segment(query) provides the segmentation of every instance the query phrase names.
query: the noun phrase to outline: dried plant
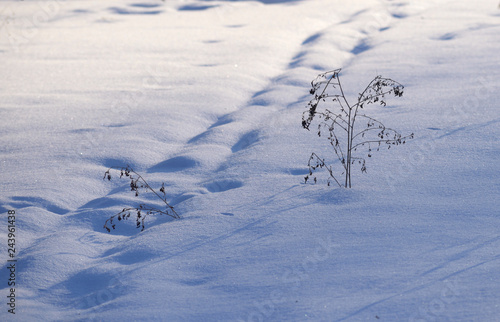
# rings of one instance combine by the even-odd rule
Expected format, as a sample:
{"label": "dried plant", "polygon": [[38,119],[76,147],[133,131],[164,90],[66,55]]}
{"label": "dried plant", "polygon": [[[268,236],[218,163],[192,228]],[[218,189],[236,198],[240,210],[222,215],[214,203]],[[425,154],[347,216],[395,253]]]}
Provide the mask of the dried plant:
{"label": "dried plant", "polygon": [[[303,113],[302,122],[303,128],[309,130],[312,122],[316,117],[320,119],[317,133],[320,137],[326,134],[328,140],[341,164],[340,175],[336,174],[333,165],[328,165],[324,159],[319,157],[316,153],[312,153],[308,161],[309,173],[305,178],[305,183],[312,177],[315,183],[318,179],[312,174],[317,168],[325,168],[329,175],[327,182],[329,186],[333,179],[339,187],[351,188],[351,170],[353,165],[359,165],[362,172],[366,172],[366,158],[359,155],[363,152],[368,158],[372,157],[373,152],[378,151],[385,146],[389,149],[395,145],[404,144],[407,139],[413,138],[413,133],[403,137],[398,131],[387,127],[381,122],[367,115],[362,112],[367,105],[376,103],[386,107],[386,95],[394,94],[395,97],[402,97],[404,86],[394,80],[378,76],[373,79],[358,97],[356,103],[351,106],[344,94],[339,75],[341,69],[321,73],[311,82],[312,88],[309,93],[315,97],[307,104],[307,110]],[[319,109],[320,104],[331,104],[330,108]],[[344,176],[342,184],[340,176]]]}
{"label": "dried plant", "polygon": [[115,229],[115,217],[118,221],[127,220],[132,216],[135,217],[137,228],[141,227],[141,232],[146,228],[144,223],[147,216],[152,215],[167,215],[176,219],[180,219],[180,217],[166,199],[165,186],[164,182],[159,190],[160,194],[147,183],[143,177],[136,172],[130,166],[119,168],[112,167],[105,172],[103,180],[107,179],[112,180],[111,171],[113,170],[120,173],[120,178],[127,177],[130,181],[130,187],[137,198],[142,190],[151,192],[155,195],[164,203],[166,209],[158,209],[145,204],[141,204],[137,207],[124,208],[123,210],[112,216],[105,221],[104,228],[109,232],[113,229]]}

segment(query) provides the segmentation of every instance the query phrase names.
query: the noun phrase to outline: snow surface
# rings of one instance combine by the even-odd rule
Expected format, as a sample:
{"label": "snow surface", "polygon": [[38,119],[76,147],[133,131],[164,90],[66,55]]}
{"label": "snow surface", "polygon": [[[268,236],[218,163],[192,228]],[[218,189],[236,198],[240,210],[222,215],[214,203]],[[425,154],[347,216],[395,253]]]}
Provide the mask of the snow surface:
{"label": "snow surface", "polygon": [[[497,95],[500,82],[500,12],[497,1],[401,0],[312,0],[210,1],[194,0],[28,1],[1,1],[0,6],[0,197],[2,258],[7,258],[7,210],[16,209],[18,255],[15,317],[3,303],[0,310],[1,321],[147,321],[500,321],[500,170],[500,112]],[[390,77],[405,85],[404,98],[391,98],[387,107],[369,106],[369,114],[404,134],[416,133],[406,145],[375,154],[367,163],[368,173],[354,172],[352,190],[326,186],[322,176],[316,185],[302,184],[311,152],[333,157],[327,141],[301,128],[301,117],[309,98],[309,83],[318,73],[342,67],[341,77],[348,97],[354,98],[375,75]],[[108,167],[129,164],[155,188],[165,182],[168,199],[182,218],[178,221],[165,216],[148,217],[143,233],[133,227],[134,222],[121,223],[109,234],[103,228],[104,221],[122,208],[156,200],[151,195],[132,196],[126,180],[101,180]],[[6,259],[1,270],[0,293],[6,301],[8,272]]]}

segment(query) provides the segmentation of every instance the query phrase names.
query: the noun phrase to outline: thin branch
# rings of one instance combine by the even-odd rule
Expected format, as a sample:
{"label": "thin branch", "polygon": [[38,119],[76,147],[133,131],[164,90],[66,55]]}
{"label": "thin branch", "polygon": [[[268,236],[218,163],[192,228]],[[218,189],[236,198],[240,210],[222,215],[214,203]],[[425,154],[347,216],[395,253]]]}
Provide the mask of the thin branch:
{"label": "thin branch", "polygon": [[[328,167],[323,159],[320,158],[317,154],[313,153],[312,153],[309,159],[308,165],[309,167],[309,175],[312,175],[312,171],[319,167],[322,168],[326,168],[329,173],[331,178],[335,180],[339,187],[343,187],[342,186],[336,178],[333,173],[332,166]],[[311,166],[311,161],[316,158],[316,164],[315,166]],[[305,176],[305,181],[306,183],[309,177],[309,176]],[[329,182],[328,180],[328,184],[329,186]]]}
{"label": "thin branch", "polygon": [[123,210],[112,216],[105,221],[104,227],[109,233],[111,229],[108,226],[109,223],[114,230],[115,226],[113,223],[114,218],[118,218],[119,222],[123,219],[128,219],[131,211],[136,212],[137,227],[142,226],[142,230],[144,230],[144,221],[147,216],[153,214],[164,214],[176,219],[180,219],[180,217],[174,209],[174,207],[169,204],[166,199],[165,187],[163,183],[159,191],[163,193],[163,198],[155,189],[154,190],[140,174],[134,171],[128,164],[126,167],[110,167],[105,173],[103,179],[111,180],[110,170],[120,171],[120,178],[124,176],[124,175],[130,179],[130,186],[132,191],[135,191],[135,195],[139,196],[139,189],[143,188],[152,192],[165,204],[165,210],[161,210],[144,204],[140,204],[139,207],[134,207],[124,208]]}
{"label": "thin branch", "polygon": [[[333,73],[333,75],[329,78],[324,87],[322,92],[319,96],[315,94],[315,98],[316,99],[310,101],[308,105],[310,106],[309,110],[304,112],[303,116],[302,125],[305,129],[309,130],[310,123],[311,123],[316,113],[317,106],[318,106],[321,99],[326,91],[332,80],[336,78],[340,69],[330,71],[319,75],[311,82],[312,88],[310,92],[312,94],[314,94],[316,90],[320,88],[320,85],[324,82],[314,82],[320,77],[326,78],[327,74]],[[310,115],[305,120],[304,115],[306,112]]]}
{"label": "thin branch", "polygon": [[[326,110],[326,112],[320,114],[323,116],[324,120],[321,124],[325,124],[328,127],[327,121],[331,120],[332,122],[332,126],[328,126],[332,128],[333,124],[337,124],[339,126],[345,131],[347,131],[347,128],[344,126],[348,126],[348,124],[346,120],[344,120],[342,115],[338,114],[331,113],[329,110]],[[344,124],[339,123],[336,119],[340,119]],[[331,115],[335,116],[333,119],[331,116]]]}
{"label": "thin branch", "polygon": [[393,145],[405,144],[405,141],[408,139],[412,139],[413,137],[413,132],[412,134],[404,137],[402,137],[395,139],[385,139],[373,140],[369,140],[358,143],[350,148],[354,149],[359,146],[371,143],[384,143],[388,144]]}

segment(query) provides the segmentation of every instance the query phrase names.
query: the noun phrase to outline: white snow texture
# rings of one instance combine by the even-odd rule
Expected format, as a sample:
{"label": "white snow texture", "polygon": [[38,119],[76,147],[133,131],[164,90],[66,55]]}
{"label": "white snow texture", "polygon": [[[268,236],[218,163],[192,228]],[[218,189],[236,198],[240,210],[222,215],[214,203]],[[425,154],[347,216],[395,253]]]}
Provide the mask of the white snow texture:
{"label": "white snow texture", "polygon": [[[403,0],[262,0],[258,1],[190,0],[13,0],[0,2],[0,236],[2,263],[0,278],[0,321],[500,321],[500,114],[498,91],[500,84],[500,12],[497,1]],[[316,135],[316,122],[308,132],[300,126],[309,99],[310,82],[320,73],[339,68],[345,95],[352,101],[377,74],[405,85],[404,97],[387,97],[387,106],[367,105],[366,113],[405,135],[416,134],[406,144],[375,153],[367,162],[367,174],[353,167],[352,189],[326,185],[327,171],[317,169],[318,183],[304,182],[309,157],[313,151],[335,166],[340,166],[327,139]],[[182,218],[147,216],[144,231],[135,228],[135,220],[119,221],[109,234],[103,227],[104,221],[124,208],[144,203],[162,206],[152,193],[143,191],[135,198],[126,179],[103,180],[103,173],[109,168],[129,165],[157,190],[164,181],[167,200]],[[9,305],[8,210],[15,210],[15,315]]]}

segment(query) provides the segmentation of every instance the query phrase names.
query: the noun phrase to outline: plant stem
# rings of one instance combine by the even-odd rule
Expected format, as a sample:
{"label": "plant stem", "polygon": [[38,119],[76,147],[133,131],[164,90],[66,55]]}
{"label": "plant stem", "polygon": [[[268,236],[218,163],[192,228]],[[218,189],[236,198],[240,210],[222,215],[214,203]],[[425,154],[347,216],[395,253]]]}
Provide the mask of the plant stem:
{"label": "plant stem", "polygon": [[343,91],[342,86],[340,82],[340,77],[337,76],[337,80],[341,94],[341,95],[344,100],[349,111],[348,113],[347,128],[347,139],[346,162],[346,169],[345,188],[351,188],[351,151],[353,131],[353,124],[351,124],[352,108],[348,102]]}

